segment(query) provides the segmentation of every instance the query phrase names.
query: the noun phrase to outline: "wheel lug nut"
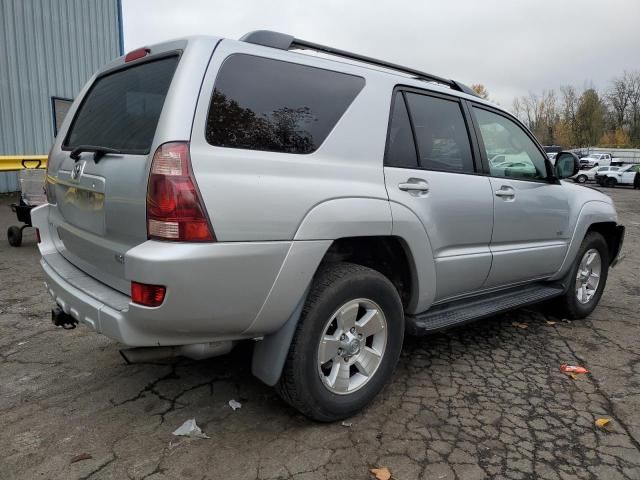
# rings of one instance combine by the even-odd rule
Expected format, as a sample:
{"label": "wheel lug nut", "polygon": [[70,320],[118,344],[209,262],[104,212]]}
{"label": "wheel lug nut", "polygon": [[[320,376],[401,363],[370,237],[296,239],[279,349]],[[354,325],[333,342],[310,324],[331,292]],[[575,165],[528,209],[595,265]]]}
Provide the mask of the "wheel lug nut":
{"label": "wheel lug nut", "polygon": [[358,334],[358,339],[362,339],[363,337],[363,335],[362,334]]}
{"label": "wheel lug nut", "polygon": [[352,327],[350,330],[351,333],[355,333],[356,330],[355,327]]}
{"label": "wheel lug nut", "polygon": [[340,337],[340,340],[344,340],[346,339],[346,335],[344,334],[343,333]]}

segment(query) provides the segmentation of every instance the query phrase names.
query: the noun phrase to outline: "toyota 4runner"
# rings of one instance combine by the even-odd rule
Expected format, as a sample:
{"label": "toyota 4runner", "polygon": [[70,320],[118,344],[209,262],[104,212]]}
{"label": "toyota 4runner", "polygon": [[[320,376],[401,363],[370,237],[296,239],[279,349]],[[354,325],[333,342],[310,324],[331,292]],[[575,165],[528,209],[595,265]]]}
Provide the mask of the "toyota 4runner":
{"label": "toyota 4runner", "polygon": [[326,422],[352,415],[371,401],[389,379],[399,358],[405,333],[421,335],[536,302],[555,300],[558,311],[570,318],[584,318],[596,307],[621,247],[624,232],[609,196],[561,180],[577,173],[580,161],[570,152],[559,153],[554,168],[534,136],[512,115],[474,95],[471,89],[455,81],[273,32],[257,31],[237,41],[210,37],[187,38],[132,51],[96,72],[75,100],[48,157],[47,203],[33,211],[47,287],[57,305],[52,314],[56,325],[73,326],[79,322],[129,347],[122,355],[132,362],[179,354],[197,359],[227,353],[238,340],[255,339],[252,364],[254,375],[277,389],[285,400],[311,418]]}

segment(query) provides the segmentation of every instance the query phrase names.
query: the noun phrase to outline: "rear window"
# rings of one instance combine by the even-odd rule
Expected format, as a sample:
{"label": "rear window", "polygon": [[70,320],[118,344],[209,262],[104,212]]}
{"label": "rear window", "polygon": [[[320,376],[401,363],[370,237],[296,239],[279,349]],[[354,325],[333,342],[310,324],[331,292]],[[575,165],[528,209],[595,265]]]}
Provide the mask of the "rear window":
{"label": "rear window", "polygon": [[125,153],[145,154],[149,152],[163,105],[179,59],[178,55],[158,60],[150,61],[105,75],[96,80],[83,100],[71,126],[63,146],[69,149],[82,145],[100,146],[117,149]]}
{"label": "rear window", "polygon": [[217,76],[206,125],[206,140],[213,146],[301,154],[307,154],[315,151],[323,142],[365,84],[364,78],[347,74],[276,60],[242,54],[233,54],[224,62]]}

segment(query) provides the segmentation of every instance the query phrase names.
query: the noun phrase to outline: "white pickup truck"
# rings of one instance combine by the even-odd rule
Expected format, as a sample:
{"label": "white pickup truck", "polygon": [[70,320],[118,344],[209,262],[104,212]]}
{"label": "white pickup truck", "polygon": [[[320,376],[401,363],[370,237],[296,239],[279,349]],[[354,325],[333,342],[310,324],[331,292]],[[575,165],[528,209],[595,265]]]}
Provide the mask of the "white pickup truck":
{"label": "white pickup truck", "polygon": [[591,154],[587,157],[580,158],[580,169],[589,169],[598,166],[608,166],[611,164],[612,158],[610,154],[606,153],[601,153],[597,154]]}
{"label": "white pickup truck", "polygon": [[613,187],[619,185],[633,185],[636,172],[640,171],[640,164],[630,164],[622,167],[615,171],[607,171],[602,175],[598,172],[596,175],[596,182],[602,186]]}

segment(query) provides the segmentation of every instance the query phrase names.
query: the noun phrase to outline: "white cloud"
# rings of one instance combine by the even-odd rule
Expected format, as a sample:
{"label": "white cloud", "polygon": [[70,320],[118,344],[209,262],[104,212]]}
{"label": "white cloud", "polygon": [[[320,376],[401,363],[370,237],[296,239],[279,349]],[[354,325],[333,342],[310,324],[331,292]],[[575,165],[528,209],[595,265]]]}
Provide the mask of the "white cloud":
{"label": "white cloud", "polygon": [[320,2],[288,0],[266,1],[234,0],[123,0],[125,50],[182,36],[200,34],[238,38],[250,30],[267,29],[285,32],[306,40],[322,43],[402,64],[467,83],[484,83],[493,99],[508,107],[514,96],[570,83],[580,87],[590,81],[598,88],[606,88],[608,81],[626,70],[640,70],[640,0],[397,0],[388,2],[368,0],[324,0]]}

